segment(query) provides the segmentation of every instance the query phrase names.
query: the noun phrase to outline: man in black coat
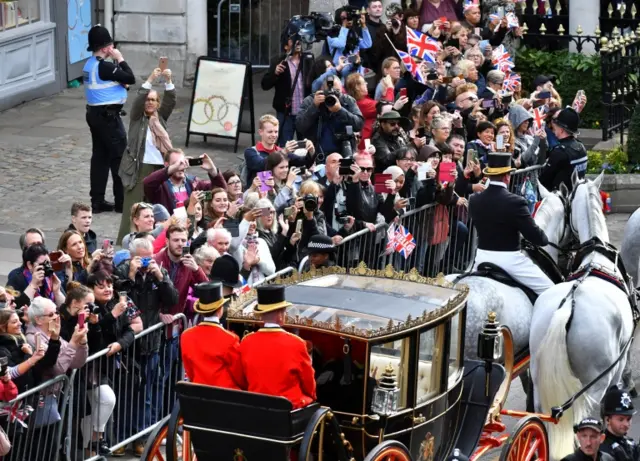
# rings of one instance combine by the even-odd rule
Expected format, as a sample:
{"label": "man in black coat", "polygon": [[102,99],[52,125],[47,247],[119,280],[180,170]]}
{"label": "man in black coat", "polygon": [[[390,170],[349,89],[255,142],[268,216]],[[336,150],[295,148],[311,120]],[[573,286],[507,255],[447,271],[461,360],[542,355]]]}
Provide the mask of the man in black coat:
{"label": "man in black coat", "polygon": [[631,438],[626,436],[631,426],[632,417],[635,413],[633,402],[629,393],[622,390],[616,386],[612,386],[605,395],[603,401],[603,409],[604,419],[606,427],[605,432],[605,439],[601,446],[601,451],[609,454],[617,461],[635,461],[639,459],[639,446]]}
{"label": "man in black coat", "polygon": [[600,450],[600,448],[605,436],[602,432],[602,425],[599,419],[589,417],[584,419],[573,428],[580,446],[575,451],[575,452],[563,458],[561,461],[615,461],[610,455]]}
{"label": "man in black coat", "polygon": [[588,157],[586,147],[574,137],[579,134],[578,128],[580,121],[578,113],[573,108],[565,108],[559,112],[552,122],[552,129],[559,141],[558,145],[549,152],[547,161],[540,175],[539,180],[548,190],[557,190],[562,182],[571,191],[573,187],[571,177],[575,171],[579,178],[584,178],[587,168]]}
{"label": "man in black coat", "polygon": [[543,230],[538,227],[530,213],[525,198],[507,191],[511,172],[516,171],[511,166],[511,153],[489,153],[487,166],[482,173],[490,178],[489,185],[485,191],[471,196],[469,200],[469,211],[478,235],[478,249],[476,255],[474,270],[483,262],[489,262],[498,265],[513,278],[531,289],[539,295],[554,284],[549,277],[522,252],[520,246],[521,235],[534,245],[542,247],[548,245],[548,239]]}

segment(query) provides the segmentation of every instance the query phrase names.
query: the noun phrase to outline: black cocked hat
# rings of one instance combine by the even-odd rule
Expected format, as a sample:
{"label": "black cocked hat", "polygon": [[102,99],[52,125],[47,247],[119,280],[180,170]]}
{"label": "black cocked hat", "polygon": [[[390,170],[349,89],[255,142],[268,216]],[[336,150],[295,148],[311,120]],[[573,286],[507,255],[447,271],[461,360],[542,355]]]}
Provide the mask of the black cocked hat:
{"label": "black cocked hat", "polygon": [[254,309],[254,313],[261,314],[285,308],[291,305],[291,303],[287,302],[285,298],[285,285],[267,285],[265,286],[261,286],[257,288],[257,303]]}

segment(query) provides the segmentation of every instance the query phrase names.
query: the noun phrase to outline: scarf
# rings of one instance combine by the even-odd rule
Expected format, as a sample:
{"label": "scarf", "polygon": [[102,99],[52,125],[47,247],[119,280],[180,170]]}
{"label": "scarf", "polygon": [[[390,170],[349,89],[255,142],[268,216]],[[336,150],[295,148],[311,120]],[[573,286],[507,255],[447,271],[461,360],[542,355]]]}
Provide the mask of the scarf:
{"label": "scarf", "polygon": [[157,149],[164,155],[169,149],[173,148],[170,138],[167,132],[160,122],[157,113],[149,117],[149,127],[152,134],[153,142]]}
{"label": "scarf", "polygon": [[[55,301],[55,294],[53,293],[51,279],[45,276],[43,285],[40,289],[35,292],[35,297],[44,296],[48,298],[53,301]],[[32,279],[32,274],[26,267],[23,271],[23,275],[25,278],[27,285],[29,285]],[[43,289],[44,293],[42,295]]]}

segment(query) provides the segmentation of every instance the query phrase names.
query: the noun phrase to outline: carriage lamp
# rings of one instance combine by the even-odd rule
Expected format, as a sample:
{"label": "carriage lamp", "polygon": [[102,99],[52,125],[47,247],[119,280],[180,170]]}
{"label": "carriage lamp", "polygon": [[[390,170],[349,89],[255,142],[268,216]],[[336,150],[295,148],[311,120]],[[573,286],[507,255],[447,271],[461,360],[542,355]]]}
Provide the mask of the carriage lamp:
{"label": "carriage lamp", "polygon": [[497,321],[497,316],[495,312],[489,312],[482,331],[478,334],[478,343],[477,354],[480,359],[488,363],[496,361],[501,358],[503,351],[503,336],[498,322]]}
{"label": "carriage lamp", "polygon": [[386,368],[381,379],[374,390],[373,397],[372,408],[373,412],[383,416],[391,415],[397,411],[400,392],[400,389],[398,388],[396,376],[393,367],[390,363]]}

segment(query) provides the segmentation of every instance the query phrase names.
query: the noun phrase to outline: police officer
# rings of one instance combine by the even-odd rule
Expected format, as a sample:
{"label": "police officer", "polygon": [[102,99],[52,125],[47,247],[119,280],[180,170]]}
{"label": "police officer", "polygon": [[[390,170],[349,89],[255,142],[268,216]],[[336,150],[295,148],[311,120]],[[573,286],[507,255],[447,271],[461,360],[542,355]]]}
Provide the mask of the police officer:
{"label": "police officer", "polygon": [[638,459],[638,446],[631,438],[625,437],[630,428],[632,416],[635,414],[634,406],[629,393],[619,389],[617,386],[612,386],[605,395],[603,403],[603,414],[606,427],[605,434],[605,439],[601,447],[602,451],[609,454],[614,457],[616,461],[634,461]]}
{"label": "police officer", "polygon": [[[127,86],[135,83],[134,73],[125,61],[120,51],[114,48],[113,41],[108,30],[97,24],[88,33],[88,51],[93,52],[93,56],[88,59],[83,69],[83,77],[87,107],[86,119],[90,129],[92,138],[92,154],[90,170],[90,193],[93,213],[112,211],[122,212],[123,200],[123,187],[118,172],[122,156],[127,145],[126,133],[120,115],[121,110],[127,99]],[[105,201],[105,192],[110,169],[112,174],[115,204]],[[112,62],[105,59],[111,58]]]}
{"label": "police officer", "polygon": [[507,191],[511,172],[515,171],[511,166],[512,158],[510,153],[488,153],[487,166],[482,172],[491,179],[485,191],[471,196],[469,200],[469,211],[478,235],[478,248],[476,255],[474,270],[483,262],[490,262],[500,267],[512,277],[538,294],[553,286],[553,283],[543,271],[521,252],[520,243],[521,235],[535,246],[545,247],[548,243],[548,239],[543,230],[539,228],[531,216],[526,200],[522,197]]}
{"label": "police officer", "polygon": [[538,180],[549,190],[557,190],[563,181],[571,192],[573,186],[570,178],[575,170],[579,178],[584,178],[587,167],[587,151],[583,144],[574,138],[579,134],[578,128],[580,121],[578,113],[572,108],[565,108],[559,112],[552,122],[551,128],[554,134],[559,140],[559,144],[549,152],[547,161]]}
{"label": "police officer", "polygon": [[560,461],[615,461],[610,455],[600,450],[600,447],[605,437],[602,431],[602,425],[599,419],[589,417],[584,419],[578,424],[574,426],[574,431],[579,443],[579,448],[573,453],[565,457]]}

